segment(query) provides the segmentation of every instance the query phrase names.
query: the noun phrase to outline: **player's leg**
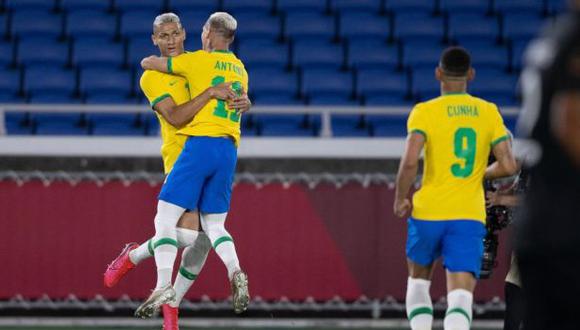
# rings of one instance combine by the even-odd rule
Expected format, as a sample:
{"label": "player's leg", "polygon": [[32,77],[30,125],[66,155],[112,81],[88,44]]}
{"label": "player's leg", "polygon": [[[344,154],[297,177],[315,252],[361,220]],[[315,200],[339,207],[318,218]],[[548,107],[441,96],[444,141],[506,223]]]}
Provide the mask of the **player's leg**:
{"label": "player's leg", "polygon": [[448,226],[446,234],[443,240],[443,248],[442,252],[444,260],[444,266],[447,271],[447,289],[448,293],[447,297],[448,305],[444,322],[444,329],[469,330],[472,318],[473,293],[481,268],[481,263],[483,252],[483,241],[486,231],[484,226],[481,222],[472,220],[454,220],[448,222]]}
{"label": "player's leg", "polygon": [[436,221],[424,221],[411,218],[408,221],[408,234],[406,248],[409,276],[407,284],[406,299],[406,310],[411,329],[416,330],[427,330],[432,328],[433,318],[433,310],[432,301],[429,293],[434,263],[440,254],[441,247],[440,241],[443,225]]}

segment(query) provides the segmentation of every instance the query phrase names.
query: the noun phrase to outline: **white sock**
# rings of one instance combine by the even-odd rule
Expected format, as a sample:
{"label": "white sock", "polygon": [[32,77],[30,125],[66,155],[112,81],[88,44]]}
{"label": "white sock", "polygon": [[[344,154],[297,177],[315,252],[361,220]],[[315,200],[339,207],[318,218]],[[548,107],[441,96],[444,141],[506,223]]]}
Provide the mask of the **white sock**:
{"label": "white sock", "polygon": [[407,316],[409,320],[411,329],[414,330],[431,330],[433,321],[433,310],[431,298],[429,292],[431,281],[422,279],[417,279],[409,277],[408,279],[406,297],[406,308]]}
{"label": "white sock", "polygon": [[176,234],[178,246],[179,248],[183,248],[189,246],[193,246],[198,238],[199,232],[195,230],[177,227],[176,230]]}
{"label": "white sock", "polygon": [[211,243],[208,238],[204,233],[199,233],[193,245],[185,247],[182,253],[181,265],[175,280],[174,287],[176,294],[175,300],[169,304],[173,307],[178,307],[183,298],[199,274],[206,260],[208,254],[211,248]]}
{"label": "white sock", "polygon": [[209,214],[201,214],[201,222],[203,227],[211,242],[214,249],[226,267],[228,272],[228,278],[231,279],[234,272],[240,269],[239,262],[233,240],[231,236],[224,227],[227,215],[227,213],[215,214]]}
{"label": "white sock", "polygon": [[132,263],[136,265],[140,263],[142,261],[152,256],[153,256],[153,247],[152,243],[153,243],[152,239],[149,240],[143,243],[137,248],[129,252],[129,258]]}
{"label": "white sock", "polygon": [[177,236],[176,225],[180,217],[184,213],[185,209],[173,204],[168,203],[160,200],[158,203],[157,214],[155,218],[155,233],[153,246],[154,250],[154,256],[157,268],[157,283],[155,289],[161,288],[171,284],[172,273],[177,251]]}
{"label": "white sock", "polygon": [[461,289],[456,289],[449,292],[447,296],[448,303],[448,307],[444,321],[444,330],[469,330],[472,317],[472,312],[473,294],[467,290]]}

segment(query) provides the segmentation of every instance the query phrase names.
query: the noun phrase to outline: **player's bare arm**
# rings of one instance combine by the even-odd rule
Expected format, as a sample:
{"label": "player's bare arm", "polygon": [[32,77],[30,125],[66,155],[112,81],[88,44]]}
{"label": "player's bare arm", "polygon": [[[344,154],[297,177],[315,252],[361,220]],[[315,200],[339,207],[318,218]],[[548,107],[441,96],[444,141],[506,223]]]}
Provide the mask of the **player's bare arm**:
{"label": "player's bare arm", "polygon": [[141,67],[145,70],[152,70],[161,72],[165,73],[169,73],[167,62],[168,61],[168,57],[163,57],[157,56],[153,56],[155,55],[144,58],[141,62]]}
{"label": "player's bare arm", "polygon": [[515,158],[513,154],[511,145],[511,141],[506,140],[497,144],[493,147],[492,151],[496,159],[497,160],[493,163],[486,169],[485,176],[486,179],[494,179],[514,175],[518,172],[518,167]]}
{"label": "player's bare arm", "polygon": [[504,194],[497,192],[492,192],[490,191],[486,193],[486,207],[497,206],[501,206],[514,207],[518,206],[520,197],[516,194]]}
{"label": "player's bare arm", "polygon": [[425,142],[425,137],[419,133],[412,133],[408,135],[405,150],[399,166],[397,177],[395,198],[394,205],[394,214],[399,217],[403,217],[407,215],[411,209],[411,203],[408,197],[409,192],[412,185],[416,178],[421,150],[422,150]]}
{"label": "player's bare arm", "polygon": [[212,99],[229,100],[237,96],[234,91],[230,88],[231,83],[223,83],[216,86],[210,87],[193,99],[180,105],[176,105],[172,98],[167,98],[155,105],[155,110],[161,114],[172,126],[179,128],[189,123],[202,108]]}

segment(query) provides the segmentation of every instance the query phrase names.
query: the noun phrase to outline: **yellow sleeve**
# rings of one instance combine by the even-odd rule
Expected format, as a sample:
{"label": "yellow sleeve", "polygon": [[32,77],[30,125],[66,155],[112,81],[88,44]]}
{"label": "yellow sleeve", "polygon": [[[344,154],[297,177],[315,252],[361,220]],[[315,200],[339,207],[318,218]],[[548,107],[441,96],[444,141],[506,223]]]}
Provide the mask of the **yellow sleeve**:
{"label": "yellow sleeve", "polygon": [[145,71],[140,80],[140,87],[150,103],[152,108],[154,109],[156,104],[168,97],[171,97],[171,95],[157,79],[152,75],[150,71]]}
{"label": "yellow sleeve", "polygon": [[408,134],[415,133],[419,133],[423,135],[425,139],[427,138],[428,128],[428,120],[426,117],[426,112],[420,104],[417,104],[413,109],[410,114],[407,123],[407,128]]}
{"label": "yellow sleeve", "polygon": [[502,117],[496,105],[492,104],[493,121],[491,145],[492,147],[501,142],[510,138],[510,137],[506,128]]}
{"label": "yellow sleeve", "polygon": [[168,73],[177,75],[184,76],[189,72],[190,72],[194,69],[196,61],[198,61],[200,56],[199,52],[195,52],[191,53],[186,52],[175,57],[169,57],[167,61],[167,65]]}

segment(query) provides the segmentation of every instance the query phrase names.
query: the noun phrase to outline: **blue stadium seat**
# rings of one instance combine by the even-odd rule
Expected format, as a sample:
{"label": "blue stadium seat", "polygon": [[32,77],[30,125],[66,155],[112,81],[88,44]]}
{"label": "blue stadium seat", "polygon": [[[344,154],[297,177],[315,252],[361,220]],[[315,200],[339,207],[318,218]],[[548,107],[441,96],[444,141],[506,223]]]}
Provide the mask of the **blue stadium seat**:
{"label": "blue stadium seat", "polygon": [[133,0],[114,0],[114,8],[119,11],[126,13],[137,10],[139,11],[143,10],[145,11],[162,12],[164,8],[163,1],[155,0],[141,0],[137,1]]}
{"label": "blue stadium seat", "polygon": [[223,9],[227,12],[233,13],[234,17],[242,12],[246,13],[251,12],[260,14],[269,13],[273,12],[273,1],[269,0],[223,0]]}
{"label": "blue stadium seat", "polygon": [[140,116],[132,114],[88,114],[87,117],[91,127],[91,131],[93,135],[104,135],[127,136],[138,136],[145,135],[146,131],[146,126],[140,120]]}
{"label": "blue stadium seat", "polygon": [[196,50],[201,48],[201,44],[199,40],[204,25],[207,20],[212,13],[213,12],[207,12],[200,10],[189,10],[187,11],[180,11],[180,17],[183,17],[182,24],[185,29],[188,36],[186,41],[186,45],[192,41],[191,39],[195,39],[195,43],[200,45],[197,47],[193,47],[189,46],[185,49],[194,49]]}
{"label": "blue stadium seat", "polygon": [[388,11],[398,13],[412,13],[429,14],[435,12],[435,7],[436,1],[414,0],[388,0],[386,6]]}
{"label": "blue stadium seat", "polygon": [[364,98],[363,104],[367,106],[400,106],[409,107],[413,105],[413,100],[408,98],[403,95],[399,94],[383,95],[385,94],[378,94],[374,95],[369,95]]}
{"label": "blue stadium seat", "polygon": [[359,115],[349,115],[333,114],[331,117],[332,132],[334,137],[370,137],[370,127],[363,116]]}
{"label": "blue stadium seat", "polygon": [[38,93],[63,95],[70,96],[74,94],[76,87],[76,75],[74,71],[52,66],[32,66],[34,67],[27,68],[24,75],[24,90],[27,96],[31,97]]}
{"label": "blue stadium seat", "polygon": [[400,51],[398,43],[389,44],[382,40],[374,38],[358,38],[352,39],[348,42],[347,63],[349,67],[354,67],[358,69],[364,69],[381,67],[385,69],[392,68],[394,69],[400,67]]}
{"label": "blue stadium seat", "polygon": [[94,37],[88,38],[77,39],[73,45],[72,63],[80,67],[85,67],[99,65],[104,65],[112,67],[120,67],[125,63],[124,52],[124,45],[120,43],[116,43],[106,37]]}
{"label": "blue stadium seat", "polygon": [[249,127],[241,125],[241,135],[244,137],[253,137],[258,136],[258,134],[257,127],[255,126]]}
{"label": "blue stadium seat", "polygon": [[63,31],[63,16],[59,14],[56,14],[40,10],[33,9],[29,10],[14,12],[12,16],[12,28],[11,26],[12,35],[20,37],[29,36],[35,36],[55,39],[61,36]]}
{"label": "blue stadium seat", "polygon": [[272,94],[261,92],[252,93],[252,102],[256,105],[283,105],[287,106],[292,105],[296,106],[305,105],[305,100],[300,98],[296,95],[287,92],[283,92],[277,95],[276,94]]}
{"label": "blue stadium seat", "polygon": [[504,45],[500,45],[494,42],[490,42],[485,40],[466,40],[460,43],[470,54],[472,59],[472,64],[475,68],[477,70],[482,67],[494,67],[506,70],[509,68],[509,55],[508,48]]}
{"label": "blue stadium seat", "polygon": [[28,103],[47,104],[78,104],[82,103],[82,100],[74,95],[72,95],[65,90],[58,92],[40,90],[32,94],[28,99]]}
{"label": "blue stadium seat", "polygon": [[386,40],[390,35],[390,23],[387,17],[379,15],[375,12],[359,11],[342,12],[339,17],[339,36],[342,38],[348,38],[373,37],[379,39]]}
{"label": "blue stadium seat", "polygon": [[510,132],[514,133],[516,129],[516,127],[518,116],[516,115],[503,115],[504,123],[507,129],[511,131]]}
{"label": "blue stadium seat", "polygon": [[548,14],[552,15],[556,15],[566,11],[569,7],[568,1],[566,0],[547,0],[547,6]]}
{"label": "blue stadium seat", "polygon": [[[0,103],[14,103],[18,104],[21,103],[25,103],[26,100],[20,95],[9,91],[0,90]],[[0,84],[2,79],[0,77]]]}
{"label": "blue stadium seat", "polygon": [[335,36],[335,29],[336,23],[334,17],[324,15],[314,11],[298,11],[296,12],[291,12],[286,15],[284,29],[286,37],[294,38],[309,37],[325,38],[329,40]]}
{"label": "blue stadium seat", "polygon": [[411,12],[407,13],[396,14],[394,18],[394,32],[393,36],[398,39],[403,39],[419,37],[426,38],[430,38],[438,41],[443,40],[444,34],[444,28],[443,19],[440,17],[433,16],[427,13],[420,13]]}
{"label": "blue stadium seat", "polygon": [[301,94],[311,100],[322,97],[325,98],[333,97],[340,98],[347,104],[352,98],[353,94],[353,76],[351,72],[342,72],[330,69],[310,69],[302,71],[302,87]]}
{"label": "blue stadium seat", "polygon": [[494,11],[505,14],[510,13],[510,14],[521,13],[533,14],[538,15],[542,15],[544,10],[544,0],[502,0],[500,1],[494,1]]}
{"label": "blue stadium seat", "polygon": [[63,67],[69,62],[69,54],[70,46],[69,42],[60,42],[53,40],[42,38],[33,37],[20,40],[18,44],[17,53],[17,60],[19,64],[27,65],[40,64],[48,64]]}
{"label": "blue stadium seat", "polygon": [[0,38],[4,38],[9,37],[8,32],[8,16],[10,15],[3,13],[0,12]]}
{"label": "blue stadium seat", "polygon": [[412,91],[416,98],[422,101],[424,101],[440,96],[440,86],[439,81],[436,80],[435,75],[435,66],[430,68],[426,67],[412,70]]}
{"label": "blue stadium seat", "polygon": [[310,126],[305,115],[298,114],[294,115],[256,114],[254,117],[260,132],[262,136],[280,136],[287,137],[310,136],[314,136],[316,132],[312,126]]}
{"label": "blue stadium seat", "polygon": [[480,70],[471,84],[469,89],[472,91],[473,95],[479,96],[483,98],[491,98],[491,95],[504,95],[515,100],[516,94],[516,90],[518,77],[515,75],[506,73],[504,70],[499,70],[487,69],[485,70]]}
{"label": "blue stadium seat", "polygon": [[0,41],[0,68],[2,68],[10,65],[14,63],[14,43],[10,42],[8,42]]}
{"label": "blue stadium seat", "polygon": [[155,17],[160,13],[152,10],[135,10],[126,12],[121,15],[120,26],[120,33],[122,36],[131,38],[131,37],[148,34],[150,36],[153,32],[153,24]]}
{"label": "blue stadium seat", "polygon": [[87,94],[85,93],[84,102],[88,104],[117,104],[134,105],[138,104],[138,99],[130,94],[127,95],[125,91],[121,91],[113,90],[115,91],[108,90],[106,91],[98,91]]}
{"label": "blue stadium seat", "polygon": [[219,0],[169,0],[169,7],[171,11],[177,12],[180,16],[187,17],[187,16],[182,15],[182,12],[187,11],[195,11],[207,13],[212,13],[217,11],[219,7]]}
{"label": "blue stadium seat", "polygon": [[523,66],[524,56],[525,51],[530,44],[530,40],[526,39],[521,39],[513,41],[511,48],[511,65],[513,69],[517,70],[521,70]]}
{"label": "blue stadium seat", "polygon": [[312,94],[307,98],[307,105],[326,106],[357,106],[361,105],[360,100],[356,99],[351,95],[344,95],[343,93],[329,92],[322,92],[318,93]]}
{"label": "blue stadium seat", "polygon": [[4,4],[6,8],[11,9],[17,12],[21,11],[36,10],[42,10],[46,12],[56,9],[56,4],[55,0],[5,0],[5,4]]}
{"label": "blue stadium seat", "polygon": [[147,115],[145,119],[145,125],[146,135],[151,136],[159,136],[160,132],[160,126],[158,118],[155,115],[151,114],[152,115]]}
{"label": "blue stadium seat", "polygon": [[402,49],[402,54],[403,64],[405,67],[420,68],[426,68],[433,70],[438,64],[442,51],[448,46],[430,38],[424,39],[417,39],[411,42],[404,43]]}
{"label": "blue stadium seat", "polygon": [[272,66],[279,68],[285,68],[289,63],[289,51],[287,43],[280,43],[270,38],[253,38],[251,39],[245,39],[241,41],[238,48],[237,55],[243,62],[247,70],[250,70],[255,67]]}
{"label": "blue stadium seat", "polygon": [[290,12],[310,11],[314,11],[322,13],[328,11],[327,0],[277,0],[277,10],[280,11],[289,13]]}
{"label": "blue stadium seat", "polygon": [[159,50],[153,43],[151,39],[151,34],[147,33],[149,34],[137,35],[130,39],[128,45],[128,49],[127,60],[129,65],[137,67],[140,67],[140,61],[145,57],[152,55],[160,55]]}
{"label": "blue stadium seat", "polygon": [[298,78],[296,72],[286,72],[282,69],[268,68],[250,68],[248,74],[251,78],[250,87],[250,93],[255,95],[256,100],[266,99],[270,99],[278,97],[282,99],[290,100],[295,99],[298,94]]}
{"label": "blue stadium seat", "polygon": [[363,70],[359,70],[357,74],[357,95],[366,99],[371,98],[376,95],[395,95],[402,99],[409,95],[409,85],[407,73],[394,71],[394,70],[383,69],[379,69]]}
{"label": "blue stadium seat", "polygon": [[336,44],[328,42],[325,38],[321,39],[310,39],[298,40],[293,43],[293,55],[292,62],[294,66],[305,68],[319,67],[337,69],[344,65],[344,48],[342,44]]}
{"label": "blue stadium seat", "polygon": [[81,122],[81,113],[34,113],[30,115],[34,125],[34,132],[38,135],[88,135],[88,127]]}
{"label": "blue stadium seat", "polygon": [[366,117],[370,123],[372,127],[373,136],[382,137],[405,137],[407,134],[407,129],[406,124],[407,120],[407,116],[403,115],[391,115],[387,116],[381,115],[370,115]]}
{"label": "blue stadium seat", "polygon": [[4,69],[0,71],[0,89],[5,95],[4,97],[8,98],[8,95],[14,95],[20,91],[21,85],[21,74],[20,70],[10,70]]}
{"label": "blue stadium seat", "polygon": [[110,9],[112,4],[110,0],[61,0],[61,8],[67,11],[72,12],[80,10],[91,10],[96,12],[100,11],[101,13]]}
{"label": "blue stadium seat", "polygon": [[238,23],[238,28],[236,32],[236,36],[241,39],[250,38],[267,38],[274,39],[281,36],[281,21],[279,16],[273,16],[267,13],[261,12],[245,12],[234,15]]}
{"label": "blue stadium seat", "polygon": [[354,10],[362,10],[371,11],[377,13],[383,13],[385,9],[384,2],[383,0],[335,0],[331,1],[331,11],[348,12]]}
{"label": "blue stadium seat", "polygon": [[543,19],[539,15],[535,14],[517,13],[512,14],[503,16],[503,37],[511,40],[526,39],[530,39],[538,34],[540,30],[544,25]]}
{"label": "blue stadium seat", "polygon": [[131,75],[129,71],[117,70],[109,68],[97,67],[83,69],[80,74],[80,90],[83,95],[91,100],[91,103],[98,103],[99,98],[94,97],[95,95],[112,99],[118,96],[120,101],[129,96],[132,89]]}
{"label": "blue stadium seat", "polygon": [[449,15],[448,25],[449,31],[449,37],[453,39],[472,39],[476,38],[495,39],[499,37],[499,21],[497,17],[493,16],[485,16],[480,13],[456,14],[453,13]]}
{"label": "blue stadium seat", "polygon": [[479,97],[480,97],[486,100],[494,103],[500,107],[515,107],[520,105],[519,100],[514,96],[512,91],[500,91],[496,92],[492,92],[478,93],[473,95]]}
{"label": "blue stadium seat", "polygon": [[464,14],[468,13],[475,14],[479,14],[483,15],[491,11],[491,2],[488,0],[441,0],[441,5],[440,3],[441,10],[447,12],[451,14]]}
{"label": "blue stadium seat", "polygon": [[[33,126],[29,119],[28,120],[29,115],[27,113],[19,112],[5,112],[5,118],[6,132],[10,135],[28,135],[32,134],[32,130]],[[4,103],[1,97],[2,93],[0,93],[0,100]]]}
{"label": "blue stadium seat", "polygon": [[112,38],[116,33],[117,21],[116,15],[110,14],[105,12],[90,10],[80,10],[69,13],[66,20],[66,35],[74,37],[94,37],[96,36]]}

